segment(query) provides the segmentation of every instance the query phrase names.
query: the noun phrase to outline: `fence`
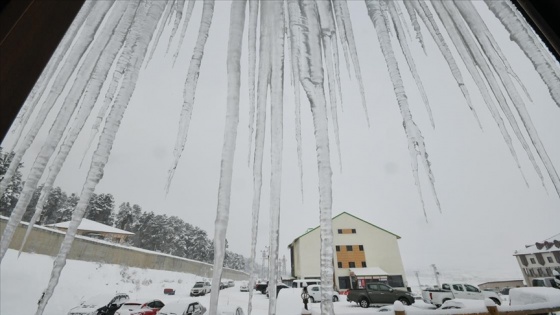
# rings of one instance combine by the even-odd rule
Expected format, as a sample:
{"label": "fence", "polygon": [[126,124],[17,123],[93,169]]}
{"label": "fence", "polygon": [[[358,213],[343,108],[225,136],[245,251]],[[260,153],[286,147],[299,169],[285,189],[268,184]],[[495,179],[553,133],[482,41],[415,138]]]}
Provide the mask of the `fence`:
{"label": "fence", "polygon": [[[67,259],[123,265],[141,268],[182,272],[193,274],[204,277],[211,277],[213,266],[210,264],[156,252],[120,245],[105,241],[93,239],[77,235]],[[66,233],[36,225],[30,234],[23,251],[52,256],[56,256]],[[10,245],[11,249],[19,250],[27,227],[27,223],[21,223],[18,227]],[[221,276],[226,279],[239,280],[247,280],[249,276],[246,272],[225,268]],[[0,216],[0,233],[3,233],[7,223],[7,218]]]}

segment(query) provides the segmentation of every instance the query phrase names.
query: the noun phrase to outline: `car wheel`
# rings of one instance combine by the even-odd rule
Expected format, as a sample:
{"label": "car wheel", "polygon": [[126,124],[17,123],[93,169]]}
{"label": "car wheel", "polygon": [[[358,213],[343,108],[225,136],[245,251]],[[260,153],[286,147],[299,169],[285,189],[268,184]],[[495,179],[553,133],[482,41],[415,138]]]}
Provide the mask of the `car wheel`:
{"label": "car wheel", "polygon": [[404,305],[410,305],[410,304],[409,300],[403,297],[399,298],[398,301],[399,301]]}
{"label": "car wheel", "polygon": [[363,308],[368,308],[369,306],[369,302],[366,298],[362,298],[359,302],[359,305]]}
{"label": "car wheel", "polygon": [[491,297],[490,299],[497,305],[499,305],[497,306],[501,305],[501,301],[495,298]]}
{"label": "car wheel", "polygon": [[310,304],[311,303],[315,303],[315,299],[313,297],[309,297]]}
{"label": "car wheel", "polygon": [[332,301],[334,302],[338,302],[339,300],[340,299],[336,296],[333,296]]}

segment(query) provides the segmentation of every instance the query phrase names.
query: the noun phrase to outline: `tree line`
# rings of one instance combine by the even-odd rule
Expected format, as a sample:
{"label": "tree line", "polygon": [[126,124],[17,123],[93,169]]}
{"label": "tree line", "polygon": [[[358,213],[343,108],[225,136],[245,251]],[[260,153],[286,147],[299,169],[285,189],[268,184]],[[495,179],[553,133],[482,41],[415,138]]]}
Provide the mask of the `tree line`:
{"label": "tree line", "polygon": [[[115,210],[115,199],[111,193],[101,193],[92,195],[87,208],[85,218],[120,229],[136,233],[126,241],[131,246],[204,262],[213,263],[214,255],[213,241],[209,238],[207,232],[175,216],[156,214],[151,211],[144,211],[140,205],[123,202]],[[79,198],[77,194],[64,192],[60,187],[55,187],[50,193],[37,224],[45,225],[68,221],[71,219],[72,213],[78,202]],[[20,170],[23,165],[21,162],[17,171],[4,194],[0,199],[0,214],[4,216],[10,216],[16,204],[23,187],[22,175]],[[235,270],[245,270],[246,260],[242,255],[226,250],[224,266]],[[43,186],[39,186],[34,193],[33,197],[27,208],[22,220],[28,222],[33,214]],[[3,152],[0,146],[0,180],[2,179],[13,157],[13,153]]]}

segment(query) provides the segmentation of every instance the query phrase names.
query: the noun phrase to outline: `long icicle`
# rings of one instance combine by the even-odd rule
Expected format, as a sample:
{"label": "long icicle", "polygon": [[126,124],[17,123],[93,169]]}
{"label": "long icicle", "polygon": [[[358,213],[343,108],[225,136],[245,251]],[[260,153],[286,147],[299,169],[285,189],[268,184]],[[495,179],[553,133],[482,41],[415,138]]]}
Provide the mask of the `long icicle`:
{"label": "long icicle", "polygon": [[332,172],[330,160],[328,121],[324,88],[324,76],[322,67],[321,34],[320,24],[316,5],[312,2],[301,0],[299,2],[302,18],[302,42],[307,43],[302,48],[299,60],[300,80],[308,97],[310,103],[315,131],[319,184],[320,233],[321,239],[320,261],[321,271],[321,313],[327,315],[334,314],[332,301],[333,287],[333,246],[332,223]]}
{"label": "long icicle", "polygon": [[221,171],[219,183],[217,212],[215,222],[214,245],[214,260],[212,284],[210,302],[210,315],[216,315],[222,274],[226,248],[226,235],[229,218],[229,212],[234,159],[239,118],[240,80],[240,67],[245,17],[246,0],[239,0],[231,3],[229,35],[227,57],[227,68],[228,84],[226,118],[224,132],[224,136],[222,152]]}
{"label": "long icicle", "polygon": [[428,175],[434,199],[439,210],[441,213],[441,207],[435,189],[434,178],[431,169],[422,134],[420,130],[414,122],[411,114],[398,64],[393,51],[387,29],[386,29],[379,2],[374,0],[366,0],[367,10],[373,24],[374,24],[382,52],[384,56],[394,89],[397,100],[403,119],[403,125],[408,141],[408,146],[414,178],[422,203],[424,214],[427,221],[427,215],[424,203],[418,175],[418,159],[419,157]]}
{"label": "long icicle", "polygon": [[408,65],[410,71],[414,79],[428,114],[432,127],[435,128],[435,125],[430,105],[425,90],[423,86],[422,81],[417,71],[415,62],[413,57],[408,46],[407,41],[406,34],[404,33],[404,29],[397,12],[396,9],[397,4],[393,1],[386,1],[388,7],[388,11],[392,19],[395,30],[396,36],[399,42],[402,51],[404,55]]}
{"label": "long icicle", "polygon": [[188,27],[189,22],[193,12],[194,6],[197,1],[198,0],[188,0],[187,7],[183,24],[181,32],[179,39],[179,42],[175,52],[173,56],[173,65],[174,65],[177,59],[181,49],[183,41],[186,36],[186,34]]}
{"label": "long icicle", "polygon": [[184,149],[186,142],[191,119],[200,68],[204,52],[204,48],[206,43],[213,16],[215,0],[204,0],[202,17],[197,40],[189,67],[186,81],[184,89],[183,102],[183,107],[180,116],[179,129],[174,150],[174,158],[171,166],[168,172],[168,177],[165,189],[169,193],[170,186],[181,155]]}
{"label": "long icicle", "polygon": [[172,0],[158,0],[160,1],[164,1],[165,3],[165,10],[160,19],[158,29],[157,27],[157,32],[153,41],[151,47],[147,60],[146,64],[150,63],[151,60],[160,41],[161,36],[166,27],[166,23],[170,16],[173,11],[172,7],[173,5],[169,3]]}
{"label": "long icicle", "polygon": [[96,3],[95,10],[88,17],[79,40],[73,47],[57,76],[50,90],[47,98],[41,107],[34,122],[24,138],[22,143],[19,144],[14,156],[0,184],[0,196],[2,196],[16,171],[23,156],[32,143],[46,119],[48,114],[56,102],[69,79],[72,74],[77,67],[78,63],[87,49],[91,44],[94,38],[94,35],[106,14],[112,6],[113,1],[102,1]]}
{"label": "long icicle", "polygon": [[421,29],[414,6],[412,5],[411,1],[402,1],[409,15],[410,20],[414,30],[416,34],[416,38],[420,44],[424,52],[425,53],[427,52],[426,51],[423,37]]}
{"label": "long icicle", "polygon": [[[116,56],[123,45],[125,36],[128,31],[136,11],[136,6],[129,4],[124,13],[117,26],[113,28],[109,43],[105,47],[92,73],[90,82],[85,90],[81,101],[82,105],[78,111],[73,125],[60,148],[50,167],[48,175],[42,189],[33,215],[29,223],[19,251],[18,256],[20,255],[25,245],[29,235],[35,223],[41,214],[45,203],[49,196],[55,181],[68,155],[91,112],[101,91],[105,79],[110,69],[110,65],[116,60]],[[102,36],[108,36],[111,29],[106,27]]]}
{"label": "long icicle", "polygon": [[249,107],[249,121],[248,126],[249,130],[248,141],[248,165],[250,165],[251,159],[253,132],[255,109],[255,80],[256,58],[256,39],[257,33],[256,31],[258,18],[259,2],[258,0],[249,0],[249,11],[248,34],[248,75]]}
{"label": "long icicle", "polygon": [[[144,3],[139,3],[139,14],[129,35],[136,40],[127,41],[127,55],[131,55],[131,70],[125,73],[124,84],[109,115],[97,148],[93,155],[91,166],[81,193],[79,201],[73,213],[71,222],[66,233],[58,254],[54,261],[49,283],[42,297],[39,301],[36,315],[42,315],[46,306],[52,295],[57,285],[79,225],[84,215],[90,199],[97,185],[103,176],[103,170],[108,160],[114,140],[123,116],[134,89],[137,78],[149,44],[149,40],[155,29],[157,22],[163,11],[163,3],[159,1],[149,2],[149,6]],[[147,10],[145,16],[143,10]]]}
{"label": "long icicle", "polygon": [[[478,88],[493,118],[496,123],[509,150],[526,184],[528,184],[522,169],[516,152],[513,145],[511,136],[508,131],[497,107],[484,80],[478,70],[474,57],[467,46],[461,35],[457,29],[454,22],[443,5],[440,1],[436,1],[431,3],[444,26],[456,48],[462,60]],[[477,49],[479,48],[471,45],[470,49]]]}
{"label": "long icicle", "polygon": [[257,100],[256,104],[257,108],[253,170],[253,187],[252,210],[251,247],[251,262],[253,269],[250,275],[250,281],[248,309],[248,315],[251,315],[254,283],[254,276],[257,241],[262,185],[263,157],[264,153],[266,122],[266,117],[267,95],[271,69],[269,52],[270,50],[270,38],[268,26],[265,22],[266,15],[261,14],[260,33],[260,42],[258,82],[257,91]]}
{"label": "long icicle", "polygon": [[495,44],[492,36],[478,13],[471,3],[462,3],[460,1],[454,3],[471,29],[502,82],[512,101],[512,102],[518,113],[532,142],[546,169],[558,195],[560,196],[560,178],[544,146],[541,141],[537,131],[533,124],[530,116],[521,97],[518,93],[510,77],[510,73],[505,65],[501,62],[501,58],[494,48],[498,45]]}
{"label": "long icicle", "polygon": [[546,57],[551,54],[544,46],[537,36],[524,19],[516,14],[516,10],[510,2],[506,1],[494,1],[484,0],[487,6],[501,22],[510,34],[510,38],[519,46],[532,63],[535,69],[548,88],[550,95],[560,108],[560,78],[558,74],[554,69],[558,69],[558,60],[555,65],[553,60]]}
{"label": "long icicle", "polygon": [[177,0],[175,4],[175,15],[173,27],[171,33],[166,50],[166,54],[169,52],[171,45],[176,34],[178,30],[183,14],[183,9],[185,4],[185,0]]}
{"label": "long icicle", "polygon": [[268,290],[269,294],[269,315],[276,314],[277,291],[278,275],[278,268],[280,224],[282,173],[283,133],[283,129],[284,57],[285,28],[284,5],[282,1],[265,1],[263,4],[263,15],[266,15],[270,30],[271,77],[270,82],[271,104],[271,168],[270,191],[270,235],[269,240],[270,244],[269,259],[269,286]]}

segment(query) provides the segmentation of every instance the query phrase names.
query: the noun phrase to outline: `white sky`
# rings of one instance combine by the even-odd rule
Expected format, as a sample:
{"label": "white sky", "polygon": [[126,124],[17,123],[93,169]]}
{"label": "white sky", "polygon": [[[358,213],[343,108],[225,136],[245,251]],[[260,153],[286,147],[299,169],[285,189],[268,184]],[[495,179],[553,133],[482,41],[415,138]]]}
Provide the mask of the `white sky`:
{"label": "white sky", "polygon": [[[460,65],[483,128],[478,127],[444,60],[424,27],[424,38],[427,43],[427,56],[413,39],[409,43],[434,114],[436,129],[432,129],[414,82],[402,63],[401,68],[412,113],[424,136],[443,213],[439,213],[430,194],[426,174],[420,170],[428,218],[426,223],[413,179],[402,120],[375,33],[362,1],[349,1],[367,97],[371,128],[367,127],[360,101],[357,81],[349,76],[341,59],[345,111],[339,113],[342,154],[342,173],[339,167],[335,143],[331,141],[331,155],[333,162],[333,216],[345,211],[401,236],[400,247],[405,268],[409,270],[427,270],[434,262],[442,270],[460,269],[466,272],[484,272],[495,277],[522,277],[512,252],[527,245],[559,233],[560,201],[549,178],[544,189],[518,142],[514,142],[529,187],[525,186],[521,175],[468,72]],[[185,78],[200,19],[201,5],[195,8],[181,55],[173,69],[171,55],[165,56],[169,30],[165,32],[153,60],[142,73],[117,137],[104,177],[97,189],[96,193],[112,193],[119,204],[125,201],[140,204],[145,211],[178,216],[213,235],[226,100],[225,48],[229,23],[229,1],[218,1],[202,65],[188,140],[169,194],[165,195],[164,189],[167,171],[172,159]],[[309,106],[302,97],[304,180],[304,202],[300,193],[295,144],[293,90],[286,79],[284,118],[284,145],[280,255],[289,259],[288,243],[319,223],[317,171],[313,130]],[[532,119],[553,163],[560,170],[560,147],[558,143],[560,112],[532,65],[481,1],[476,2],[515,70],[526,85],[533,100],[526,103]],[[240,113],[229,225],[227,236],[231,250],[248,256],[250,249],[252,182],[252,168],[247,165],[248,148],[247,51],[244,43]],[[87,170],[78,166],[90,131],[87,125],[56,183],[69,193],[80,192]],[[268,206],[269,160],[266,156],[258,251],[268,244]],[[49,128],[45,129],[23,161],[29,168]],[[8,137],[3,146],[14,141]],[[399,53],[399,62],[405,61]]]}

